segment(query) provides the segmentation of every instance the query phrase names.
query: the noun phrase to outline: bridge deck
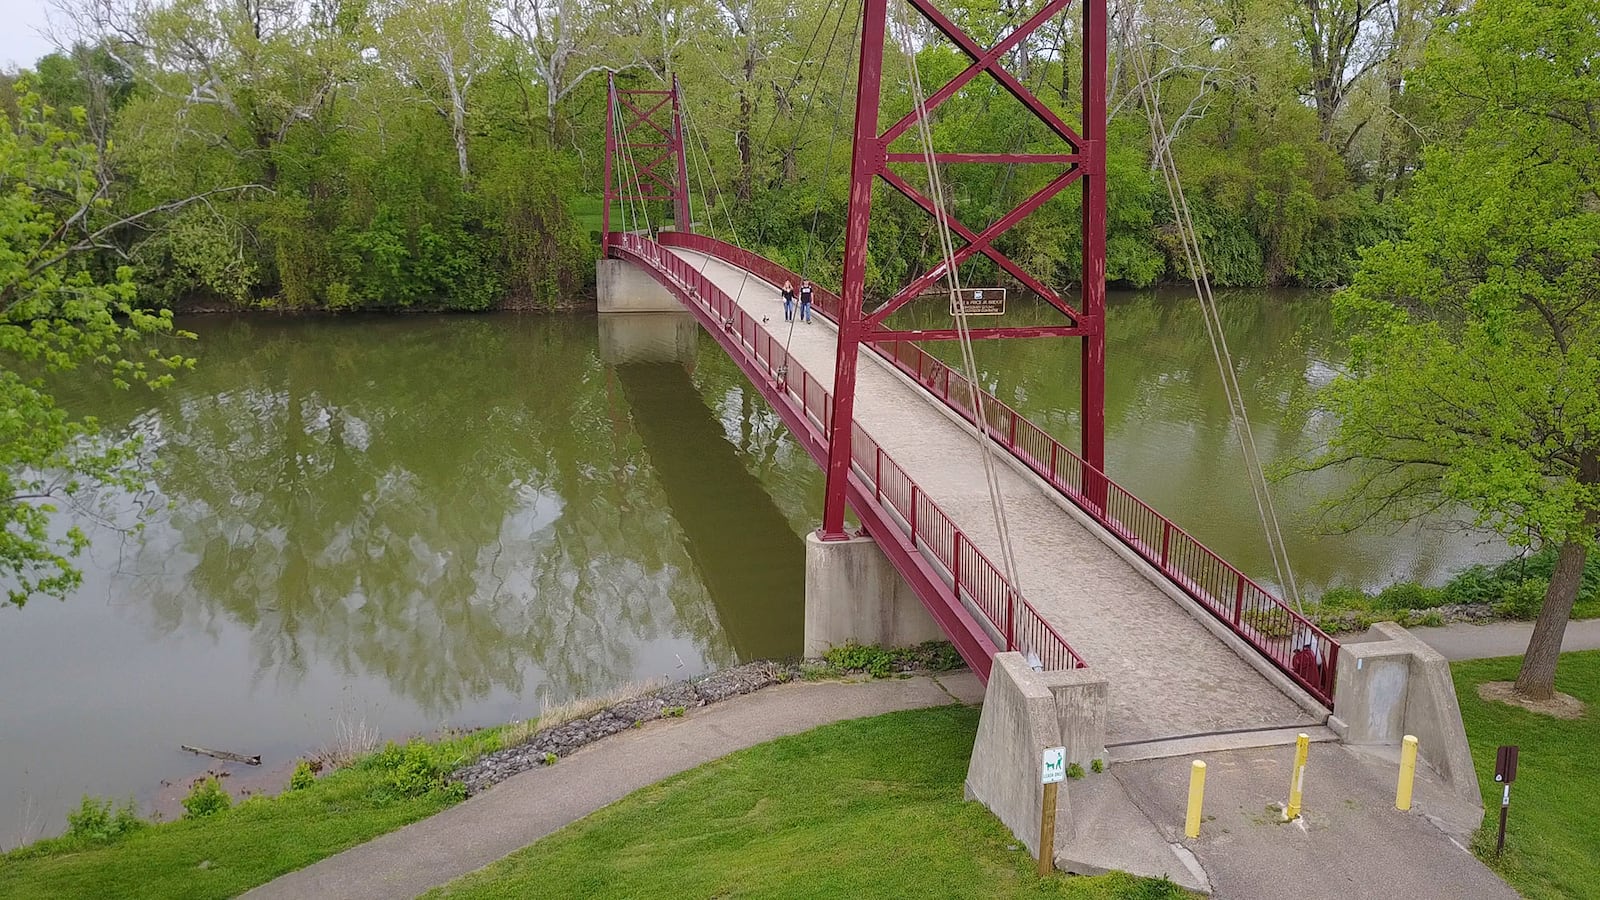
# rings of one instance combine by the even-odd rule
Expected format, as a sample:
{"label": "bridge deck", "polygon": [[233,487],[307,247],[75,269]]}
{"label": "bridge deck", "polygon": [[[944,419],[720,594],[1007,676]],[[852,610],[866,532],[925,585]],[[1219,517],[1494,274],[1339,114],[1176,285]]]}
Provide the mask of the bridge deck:
{"label": "bridge deck", "polygon": [[[1111,686],[1109,740],[1123,742],[1224,730],[1295,725],[1316,720],[1080,524],[1032,482],[1004,464],[999,470],[1022,592]],[[1001,559],[980,453],[974,437],[936,408],[937,401],[899,378],[884,364],[864,353],[858,371],[855,418],[991,559]],[[673,250],[700,269],[752,316],[770,318],[767,328],[781,339],[786,334],[778,288],[722,261],[688,250]],[[834,327],[819,315],[811,325],[795,325],[789,350],[796,360],[831,391],[836,345]]]}

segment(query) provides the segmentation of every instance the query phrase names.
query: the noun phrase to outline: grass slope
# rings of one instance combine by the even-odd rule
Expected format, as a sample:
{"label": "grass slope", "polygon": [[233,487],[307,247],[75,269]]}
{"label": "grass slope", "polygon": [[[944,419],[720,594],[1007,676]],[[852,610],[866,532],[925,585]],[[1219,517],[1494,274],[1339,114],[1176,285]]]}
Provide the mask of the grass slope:
{"label": "grass slope", "polygon": [[[1479,698],[1475,686],[1481,682],[1515,680],[1520,661],[1518,657],[1460,662],[1451,667],[1488,814],[1474,844],[1474,851],[1528,898],[1600,898],[1600,820],[1593,814],[1592,799],[1600,795],[1600,768],[1595,757],[1600,744],[1600,651],[1563,654],[1558,671],[1557,688],[1588,703],[1585,718],[1566,722]],[[1497,861],[1493,852],[1501,791],[1492,779],[1496,748],[1504,743],[1520,746],[1518,777],[1512,788],[1506,854]]]}
{"label": "grass slope", "polygon": [[498,732],[492,730],[433,744],[393,745],[317,780],[313,785],[272,798],[258,797],[208,817],[147,826],[111,841],[66,837],[47,840],[0,856],[0,898],[69,900],[73,898],[154,898],[186,900],[233,897],[252,887],[444,809],[460,799],[460,793],[443,786],[443,775],[459,764],[499,745]]}
{"label": "grass slope", "polygon": [[974,897],[1164,898],[1184,896],[1173,884],[1118,874],[1094,878],[1036,877],[1028,855],[983,806],[962,801],[964,778],[978,719],[978,710],[955,706],[842,722],[745,750],[640,791],[494,865],[428,896],[459,898],[610,897]]}

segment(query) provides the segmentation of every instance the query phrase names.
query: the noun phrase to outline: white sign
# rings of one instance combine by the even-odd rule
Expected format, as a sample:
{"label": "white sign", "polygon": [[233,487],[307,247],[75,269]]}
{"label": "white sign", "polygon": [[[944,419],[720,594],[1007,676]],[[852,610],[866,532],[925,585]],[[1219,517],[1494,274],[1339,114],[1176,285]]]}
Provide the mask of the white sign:
{"label": "white sign", "polygon": [[1066,772],[1065,757],[1065,747],[1059,747],[1046,748],[1043,752],[1042,784],[1058,783],[1064,781]]}

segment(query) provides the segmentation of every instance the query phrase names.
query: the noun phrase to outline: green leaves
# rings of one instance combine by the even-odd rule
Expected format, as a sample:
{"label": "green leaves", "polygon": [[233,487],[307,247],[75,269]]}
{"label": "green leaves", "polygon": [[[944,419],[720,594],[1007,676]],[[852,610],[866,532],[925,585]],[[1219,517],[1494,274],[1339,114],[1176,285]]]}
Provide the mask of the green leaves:
{"label": "green leaves", "polygon": [[1352,367],[1329,388],[1324,401],[1339,417],[1339,429],[1317,465],[1351,463],[1370,473],[1360,496],[1348,498],[1361,516],[1383,513],[1404,518],[1441,503],[1457,503],[1517,544],[1574,542],[1593,547],[1600,529],[1600,193],[1600,128],[1593,124],[1593,103],[1600,99],[1600,80],[1590,68],[1600,49],[1595,0],[1558,0],[1553,4],[1490,0],[1476,5],[1434,40],[1422,81],[1431,98],[1465,125],[1442,136],[1424,155],[1424,167],[1404,205],[1408,218],[1405,238],[1367,250],[1353,285],[1335,298],[1340,321],[1352,331]]}
{"label": "green leaves", "polygon": [[172,331],[171,312],[153,313],[136,307],[132,270],[123,265],[105,276],[87,263],[90,252],[98,249],[109,200],[98,175],[98,153],[93,144],[55,124],[59,117],[22,83],[17,87],[17,120],[0,115],[0,576],[9,602],[20,605],[35,595],[63,597],[82,581],[71,561],[88,543],[80,529],[58,525],[55,515],[99,485],[137,486],[139,442],[112,440],[101,434],[94,420],[76,420],[54,402],[44,376],[75,370],[92,371],[125,389],[136,383],[158,388],[170,381],[172,372],[191,363],[182,356],[137,346],[145,336]]}

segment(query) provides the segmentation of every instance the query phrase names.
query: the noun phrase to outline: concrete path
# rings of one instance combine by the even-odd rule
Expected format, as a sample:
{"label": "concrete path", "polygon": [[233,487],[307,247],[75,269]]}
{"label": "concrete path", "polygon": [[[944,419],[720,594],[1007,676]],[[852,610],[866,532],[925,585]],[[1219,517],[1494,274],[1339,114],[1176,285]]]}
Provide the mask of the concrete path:
{"label": "concrete path", "polygon": [[681,719],[660,719],[638,730],[626,731],[578,751],[554,765],[520,774],[448,810],[277,879],[243,895],[254,900],[337,898],[341,900],[385,900],[415,897],[510,854],[636,790],[741,749],[837,721],[960,702],[974,704],[982,702],[983,686],[970,672],[945,676],[879,680],[861,683],[824,682],[781,685],[693,711]]}
{"label": "concrete path", "polygon": [[1287,798],[1293,747],[1259,748],[1198,755],[1208,766],[1201,836],[1191,841],[1182,835],[1191,759],[1175,758],[1116,764],[1107,778],[1092,777],[1072,787],[1075,812],[1081,805],[1090,820],[1056,857],[1060,866],[1087,874],[1113,867],[1150,875],[1167,873],[1183,885],[1232,900],[1292,898],[1306,900],[1390,897],[1514,900],[1519,895],[1461,846],[1482,818],[1482,810],[1463,802],[1421,766],[1412,811],[1403,813],[1393,808],[1397,760],[1331,743],[1313,745],[1305,777],[1303,815],[1297,822],[1283,823],[1279,805]]}
{"label": "concrete path", "polygon": [[[1525,652],[1533,630],[1533,622],[1495,622],[1484,624],[1457,624],[1440,627],[1415,627],[1407,630],[1437,650],[1449,660],[1459,660],[1521,655]],[[1570,621],[1564,633],[1562,652],[1600,649],[1600,619]]]}
{"label": "concrete path", "polygon": [[[1272,728],[1316,723],[1314,718],[1064,510],[1059,501],[1007,465],[998,469],[1023,593],[1111,686],[1108,739],[1123,742],[1246,728]],[[858,369],[856,420],[991,559],[1001,559],[980,452],[973,436],[935,407],[937,402],[864,353]],[[765,327],[779,339],[790,339],[790,354],[815,378],[831,390],[836,346],[834,327],[819,315],[811,325],[796,324],[790,338],[777,288],[732,266],[690,251],[676,251],[729,293],[751,315],[770,319]]]}

